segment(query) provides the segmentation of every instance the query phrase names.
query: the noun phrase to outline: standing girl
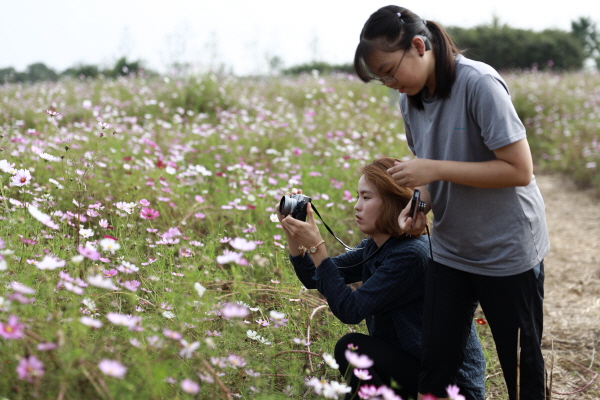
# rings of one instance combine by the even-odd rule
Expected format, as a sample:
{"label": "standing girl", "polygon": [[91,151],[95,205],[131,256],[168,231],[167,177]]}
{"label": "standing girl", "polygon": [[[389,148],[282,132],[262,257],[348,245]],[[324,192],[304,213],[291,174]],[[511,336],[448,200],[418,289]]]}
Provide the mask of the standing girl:
{"label": "standing girl", "polygon": [[[388,172],[399,185],[419,188],[434,216],[432,243],[433,257],[427,269],[423,335],[423,353],[418,391],[444,398],[446,385],[456,382],[458,367],[462,362],[469,330],[477,304],[481,305],[492,332],[510,399],[544,399],[546,395],[545,372],[542,349],[544,258],[549,249],[543,201],[532,172],[533,164],[525,130],[513,106],[506,83],[492,67],[462,56],[446,31],[437,23],[424,20],[408,9],[388,5],[373,13],[362,30],[354,61],[356,71],[363,81],[377,80],[400,93],[400,103],[409,147],[418,158],[395,165]],[[410,234],[420,232],[426,221],[425,213],[420,213],[414,222],[405,207],[399,218],[401,228]]]}

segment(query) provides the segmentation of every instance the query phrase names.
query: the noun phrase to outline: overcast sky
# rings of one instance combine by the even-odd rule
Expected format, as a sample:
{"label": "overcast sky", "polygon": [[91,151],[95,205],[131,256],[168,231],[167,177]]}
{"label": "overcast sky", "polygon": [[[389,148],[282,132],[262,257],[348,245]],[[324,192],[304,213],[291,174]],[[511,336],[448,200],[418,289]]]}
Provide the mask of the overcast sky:
{"label": "overcast sky", "polygon": [[277,0],[180,0],[160,1],[122,0],[56,0],[51,2],[39,0],[0,0],[0,69],[11,66],[21,71],[34,62],[42,62],[59,72],[78,64],[92,64],[112,67],[119,57],[127,56],[129,60],[143,60],[149,68],[161,71],[174,62],[189,62],[198,67],[225,65],[229,71],[240,75],[267,71],[267,57],[280,56],[286,67],[316,60],[340,64],[352,61],[360,30],[370,14],[382,6],[396,4],[409,8],[423,18],[436,21],[445,26],[470,27],[491,22],[494,15],[511,27],[538,30],[553,28],[570,31],[571,20],[589,16],[600,28],[600,2],[596,0],[545,1],[535,0],[453,0],[405,1],[401,3],[363,0]]}

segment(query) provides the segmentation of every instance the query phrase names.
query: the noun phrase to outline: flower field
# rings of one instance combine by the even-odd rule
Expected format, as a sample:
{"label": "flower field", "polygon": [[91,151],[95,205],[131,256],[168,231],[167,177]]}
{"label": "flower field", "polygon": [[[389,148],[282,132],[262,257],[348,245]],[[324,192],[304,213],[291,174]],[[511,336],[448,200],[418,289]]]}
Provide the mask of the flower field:
{"label": "flower field", "polygon": [[[0,354],[0,399],[130,399],[335,398],[346,390],[330,355],[337,339],[351,330],[366,331],[364,325],[344,326],[328,310],[324,298],[300,285],[287,258],[283,234],[274,214],[281,195],[297,186],[312,198],[327,223],[346,244],[361,240],[352,215],[359,167],[379,156],[409,157],[395,94],[376,84],[366,85],[346,75],[248,79],[209,74],[184,78],[123,78],[116,80],[63,80],[57,83],[0,86]],[[517,109],[526,125],[537,168],[565,172],[582,184],[600,188],[600,76],[579,74],[523,73],[506,76]],[[478,325],[483,342],[492,340],[484,322]],[[331,240],[330,252],[342,252],[344,247]],[[499,368],[492,352],[488,354],[490,368]],[[383,396],[372,391],[359,398]]]}

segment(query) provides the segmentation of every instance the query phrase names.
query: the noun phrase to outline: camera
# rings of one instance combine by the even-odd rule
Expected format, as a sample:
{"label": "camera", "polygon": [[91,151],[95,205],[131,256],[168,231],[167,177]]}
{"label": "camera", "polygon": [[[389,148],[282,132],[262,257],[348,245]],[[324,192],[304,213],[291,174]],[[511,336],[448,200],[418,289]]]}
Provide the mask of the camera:
{"label": "camera", "polygon": [[279,213],[284,216],[291,215],[295,219],[299,220],[306,221],[307,213],[307,204],[311,203],[312,199],[310,197],[299,194],[293,194],[290,196],[283,196],[280,201],[279,208]]}

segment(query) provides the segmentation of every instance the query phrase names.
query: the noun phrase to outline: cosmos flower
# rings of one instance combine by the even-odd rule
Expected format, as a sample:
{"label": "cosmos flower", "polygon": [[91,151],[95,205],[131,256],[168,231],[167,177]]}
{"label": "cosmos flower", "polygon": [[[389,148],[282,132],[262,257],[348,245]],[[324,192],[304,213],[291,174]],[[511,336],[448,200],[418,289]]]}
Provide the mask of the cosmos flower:
{"label": "cosmos flower", "polygon": [[94,328],[99,328],[103,326],[102,322],[93,318],[84,316],[80,318],[80,322],[85,325]]}
{"label": "cosmos flower", "polygon": [[368,370],[364,369],[354,369],[353,372],[356,377],[361,380],[364,381],[372,379],[372,376],[370,375]]}
{"label": "cosmos flower", "polygon": [[37,268],[41,270],[53,270],[57,268],[60,268],[65,266],[66,262],[57,257],[50,255],[45,255],[43,259],[39,262],[36,265]]}
{"label": "cosmos flower", "polygon": [[364,369],[369,368],[373,365],[373,361],[367,356],[356,353],[349,350],[345,350],[345,356],[346,360],[356,368]]}
{"label": "cosmos flower", "polygon": [[42,212],[36,207],[32,205],[29,205],[28,208],[29,213],[37,220],[46,226],[53,229],[59,229],[59,225],[57,224],[53,221],[52,220],[50,216]]}
{"label": "cosmos flower", "polygon": [[14,168],[15,164],[11,164],[5,159],[1,160],[0,161],[0,171],[4,172],[5,173],[9,173],[14,174],[12,173],[16,172]]}
{"label": "cosmos flower", "polygon": [[197,341],[192,343],[188,343],[186,340],[182,339],[181,338],[180,343],[182,345],[182,349],[179,353],[180,356],[184,358],[192,358],[193,354],[200,346],[200,342]]}
{"label": "cosmos flower", "polygon": [[12,176],[11,181],[11,185],[20,187],[26,185],[31,181],[32,177],[29,171],[29,170],[24,169],[20,169],[16,171],[16,173]]}
{"label": "cosmos flower", "polygon": [[60,158],[44,152],[43,152],[39,154],[39,157],[47,161],[57,162],[61,160]]}
{"label": "cosmos flower", "polygon": [[24,338],[25,334],[23,330],[24,326],[23,324],[19,323],[18,317],[14,315],[10,315],[8,319],[7,323],[0,322],[0,335],[5,339],[19,339]]}
{"label": "cosmos flower", "polygon": [[237,237],[236,238],[230,241],[229,244],[235,249],[244,252],[255,250],[257,246],[255,242],[246,240],[247,239]]}
{"label": "cosmos flower", "polygon": [[446,387],[447,394],[448,392],[448,397],[453,400],[465,400],[465,397],[459,393],[460,390],[458,386],[454,385],[450,385]]}
{"label": "cosmos flower", "polygon": [[108,376],[114,377],[119,379],[123,379],[126,373],[127,369],[123,364],[116,360],[103,359],[99,362],[98,366],[101,372]]}
{"label": "cosmos flower", "polygon": [[16,370],[18,374],[18,378],[21,380],[26,380],[31,383],[32,383],[34,379],[40,377],[44,375],[43,363],[33,355],[31,355],[27,358],[23,357],[20,361],[18,365]]}
{"label": "cosmos flower", "polygon": [[244,306],[238,304],[232,303],[226,303],[220,310],[221,314],[225,319],[229,319],[237,317],[242,317],[240,318],[246,317],[249,313],[248,309]]}
{"label": "cosmos flower", "polygon": [[160,216],[160,213],[152,208],[144,207],[140,212],[140,217],[144,219],[152,220]]}
{"label": "cosmos flower", "polygon": [[110,251],[114,255],[115,251],[119,250],[121,246],[118,242],[112,239],[108,238],[102,238],[99,243],[103,251]]}
{"label": "cosmos flower", "polygon": [[191,380],[192,379],[185,378],[181,383],[181,389],[185,392],[191,394],[195,394],[199,393],[200,389],[200,387],[198,383]]}
{"label": "cosmos flower", "polygon": [[338,364],[333,356],[327,353],[323,353],[323,355],[322,356],[325,362],[330,368],[335,369],[339,369],[339,364]]}

